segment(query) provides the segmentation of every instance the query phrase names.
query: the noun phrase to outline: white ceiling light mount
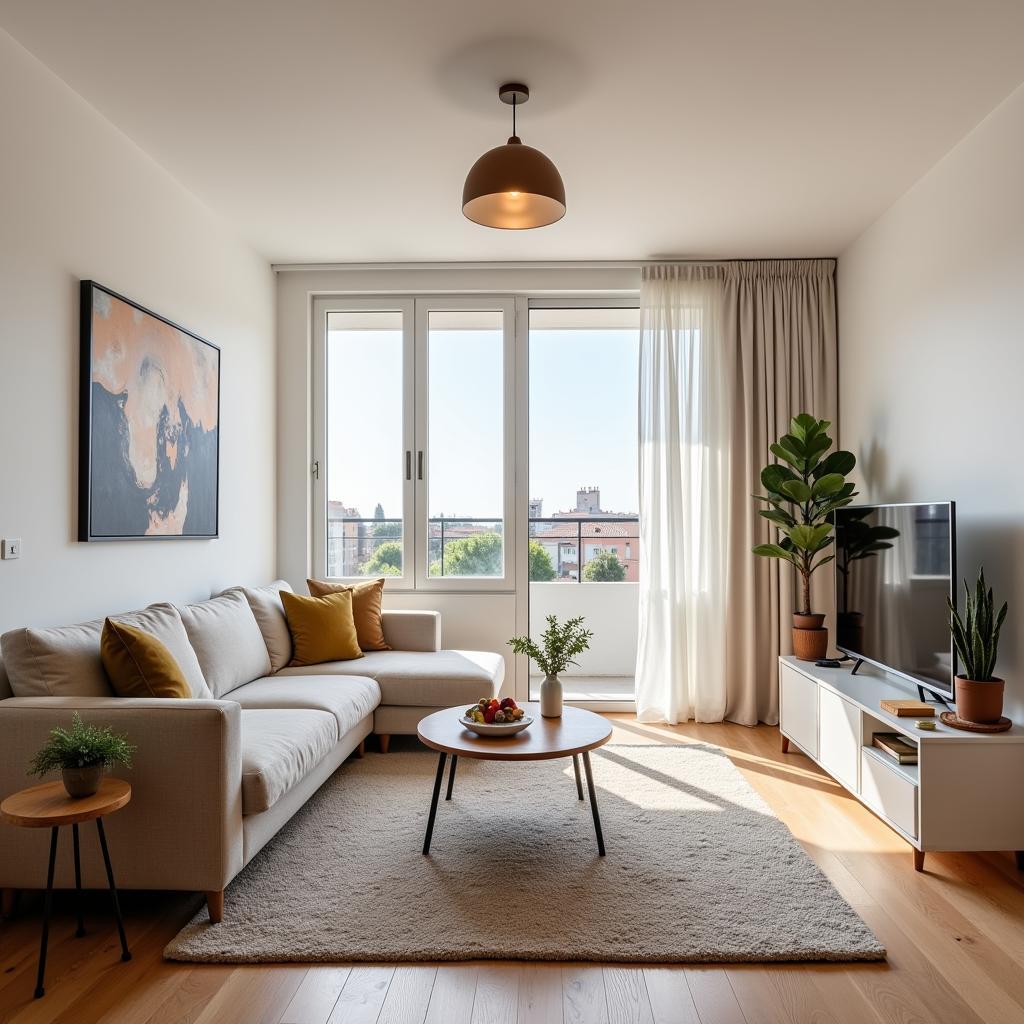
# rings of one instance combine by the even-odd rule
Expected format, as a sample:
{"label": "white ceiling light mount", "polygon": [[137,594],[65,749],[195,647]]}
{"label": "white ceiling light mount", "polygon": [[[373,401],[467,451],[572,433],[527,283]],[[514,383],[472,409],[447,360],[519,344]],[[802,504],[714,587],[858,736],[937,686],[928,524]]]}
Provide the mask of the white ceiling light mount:
{"label": "white ceiling light mount", "polygon": [[564,185],[555,164],[539,150],[523,144],[516,134],[516,108],[529,100],[529,88],[521,83],[507,83],[499,89],[499,100],[512,106],[513,132],[506,144],[490,150],[479,158],[468,173],[463,190],[463,213],[469,219],[481,225],[500,229],[520,230],[545,226],[561,219],[566,210]]}

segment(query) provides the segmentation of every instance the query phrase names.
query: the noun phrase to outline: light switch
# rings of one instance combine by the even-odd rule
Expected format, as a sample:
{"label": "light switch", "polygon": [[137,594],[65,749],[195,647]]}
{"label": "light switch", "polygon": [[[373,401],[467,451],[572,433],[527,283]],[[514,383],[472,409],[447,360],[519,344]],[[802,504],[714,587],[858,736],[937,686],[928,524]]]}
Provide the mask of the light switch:
{"label": "light switch", "polygon": [[5,560],[18,559],[21,553],[22,543],[20,538],[5,538],[2,542],[2,551],[0,551],[0,557]]}

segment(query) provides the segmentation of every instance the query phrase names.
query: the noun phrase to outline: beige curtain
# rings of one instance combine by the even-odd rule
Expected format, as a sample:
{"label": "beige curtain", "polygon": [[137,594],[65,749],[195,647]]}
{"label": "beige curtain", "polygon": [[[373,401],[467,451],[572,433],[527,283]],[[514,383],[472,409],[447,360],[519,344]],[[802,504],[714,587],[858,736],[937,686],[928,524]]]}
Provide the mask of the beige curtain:
{"label": "beige curtain", "polygon": [[[738,261],[724,265],[723,343],[732,357],[731,505],[728,614],[730,639],[726,664],[727,693],[725,718],[744,724],[778,723],[777,656],[791,652],[790,631],[795,592],[795,572],[776,561],[750,555],[753,545],[775,539],[750,496],[761,491],[759,472],[772,458],[768,446],[784,432],[791,417],[803,411],[832,421],[835,440],[838,408],[836,306],[833,260]],[[833,612],[832,577],[828,568],[816,574],[813,598],[815,610]]]}

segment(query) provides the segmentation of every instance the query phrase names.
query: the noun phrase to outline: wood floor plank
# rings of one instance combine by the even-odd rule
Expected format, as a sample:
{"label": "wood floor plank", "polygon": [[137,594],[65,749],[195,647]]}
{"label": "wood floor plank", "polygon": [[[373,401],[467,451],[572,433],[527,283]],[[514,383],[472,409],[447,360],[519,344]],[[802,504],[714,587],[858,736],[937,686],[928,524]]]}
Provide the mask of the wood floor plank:
{"label": "wood floor plank", "polygon": [[563,1019],[562,998],[562,973],[559,966],[548,964],[534,963],[523,966],[519,992],[518,1024],[562,1024]]}
{"label": "wood floor plank", "polygon": [[471,1024],[479,968],[476,964],[468,963],[444,964],[438,967],[427,1010],[426,1024]]}
{"label": "wood floor plank", "polygon": [[397,967],[393,976],[377,1019],[378,1024],[422,1024],[425,1018],[437,970],[435,966],[416,965]]}
{"label": "wood floor plank", "polygon": [[519,992],[522,969],[519,964],[487,964],[479,968],[471,1024],[516,1024],[518,1012]]}
{"label": "wood floor plank", "polygon": [[644,978],[651,1010],[651,1018],[655,1024],[702,1024],[690,988],[685,968],[679,967],[667,967],[660,966],[644,968]]}
{"label": "wood floor plank", "polygon": [[802,1021],[794,1022],[780,1001],[767,969],[759,966],[736,965],[726,969],[726,974],[743,1014],[747,1024],[807,1024]]}
{"label": "wood floor plank", "polygon": [[387,994],[388,989],[395,971],[394,966],[353,966],[329,1019],[329,1024],[375,1024]]}
{"label": "wood floor plank", "polygon": [[281,1016],[296,992],[307,970],[305,965],[293,965],[253,966],[247,965],[235,969],[195,1019],[195,1024],[278,1024]]}
{"label": "wood floor plank", "polygon": [[607,1000],[602,967],[574,965],[563,969],[563,1017],[565,1024],[609,1024]]}
{"label": "wood floor plank", "polygon": [[[193,1024],[231,975],[233,968],[229,965],[198,965],[179,975],[181,980],[160,1003],[149,1017],[140,1018],[147,1024]],[[115,1013],[108,1019],[103,1019],[102,1024],[126,1024],[133,1019]]]}
{"label": "wood floor plank", "polygon": [[351,971],[350,966],[321,966],[317,965],[309,968],[281,1019],[281,1024],[326,1024]]}
{"label": "wood floor plank", "polygon": [[655,1024],[643,968],[630,967],[605,967],[603,971],[609,1024]]}
{"label": "wood floor plank", "polygon": [[700,967],[685,967],[685,973],[691,997],[701,1024],[746,1024],[745,1018],[724,970],[718,967]]}

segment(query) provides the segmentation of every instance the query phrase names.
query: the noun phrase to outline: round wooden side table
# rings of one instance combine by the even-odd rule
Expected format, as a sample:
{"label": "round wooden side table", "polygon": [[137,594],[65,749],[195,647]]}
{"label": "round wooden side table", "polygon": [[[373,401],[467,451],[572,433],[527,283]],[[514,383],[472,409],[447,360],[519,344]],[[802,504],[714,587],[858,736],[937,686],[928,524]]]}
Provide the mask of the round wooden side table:
{"label": "round wooden side table", "polygon": [[61,782],[51,782],[29,788],[14,794],[0,803],[0,818],[15,826],[31,828],[51,828],[47,883],[35,998],[44,996],[44,979],[59,828],[68,825],[72,827],[76,896],[77,924],[76,936],[81,937],[85,934],[81,900],[81,875],[79,845],[79,823],[95,820],[109,885],[122,949],[122,961],[131,960],[102,821],[102,817],[123,808],[131,799],[131,785],[121,779],[103,778],[97,792],[90,797],[72,798],[68,796]]}

